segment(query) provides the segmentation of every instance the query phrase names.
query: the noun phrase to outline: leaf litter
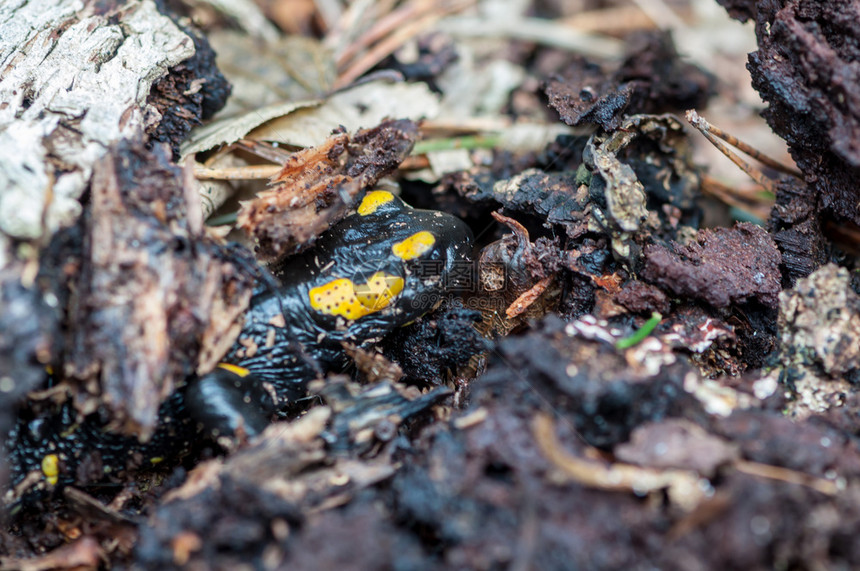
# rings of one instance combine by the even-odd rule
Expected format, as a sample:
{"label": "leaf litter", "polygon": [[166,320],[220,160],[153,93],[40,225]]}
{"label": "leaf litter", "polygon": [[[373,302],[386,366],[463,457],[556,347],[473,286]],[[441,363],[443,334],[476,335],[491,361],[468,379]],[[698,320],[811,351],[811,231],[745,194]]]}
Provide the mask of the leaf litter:
{"label": "leaf litter", "polygon": [[[1,336],[0,418],[13,458],[21,429],[35,431],[58,409],[118,438],[130,458],[119,473],[104,475],[115,453],[93,439],[87,465],[57,490],[45,484],[50,470],[12,475],[7,525],[0,539],[3,568],[126,566],[283,567],[533,568],[577,566],[592,568],[852,567],[859,563],[852,535],[860,521],[857,374],[860,370],[857,261],[852,102],[837,88],[855,49],[842,3],[724,1],[733,16],[754,19],[760,50],[749,57],[753,83],[768,103],[765,119],[788,144],[801,175],[780,173],[764,162],[757,181],[776,195],[768,221],[731,220],[770,205],[732,183],[721,183],[693,158],[703,141],[677,118],[716,99],[720,110],[740,87],[681,57],[665,27],[689,35],[699,2],[633,3],[616,8],[585,1],[575,15],[565,5],[523,5],[512,24],[500,25],[491,2],[452,3],[439,13],[430,2],[307,3],[307,21],[267,12],[273,21],[322,38],[289,36],[250,17],[251,38],[207,24],[234,97],[219,117],[193,130],[180,149],[190,162],[182,170],[160,146],[118,145],[98,167],[79,222],[35,249],[36,267],[21,254],[1,271],[4,318],[31,308],[29,319],[9,320],[16,337]],[[187,375],[211,369],[231,344],[253,284],[266,287],[261,262],[305,249],[379,184],[395,190],[412,205],[452,212],[479,234],[473,285],[369,350],[344,347],[353,366],[312,383],[312,394],[254,439],[220,443],[200,439],[147,467],[142,454],[165,404]],[[198,193],[205,168],[216,197],[206,211],[235,218],[250,249],[226,245],[203,221]],[[518,128],[544,130],[526,146],[505,141]],[[629,34],[613,14],[617,8],[650,32]],[[493,50],[479,48],[470,35],[493,36]],[[46,493],[20,505],[28,486]],[[261,45],[253,69],[241,64]],[[443,167],[442,152],[457,152]]]}

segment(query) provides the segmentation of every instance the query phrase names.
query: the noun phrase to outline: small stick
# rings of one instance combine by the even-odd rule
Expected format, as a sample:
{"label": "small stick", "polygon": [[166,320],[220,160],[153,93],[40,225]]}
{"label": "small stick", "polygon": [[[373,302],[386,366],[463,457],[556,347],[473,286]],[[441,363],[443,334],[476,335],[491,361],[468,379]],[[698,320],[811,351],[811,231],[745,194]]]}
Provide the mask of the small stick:
{"label": "small stick", "polygon": [[337,59],[337,67],[341,69],[345,68],[349,61],[353,60],[361,49],[368,47],[408,22],[424,15],[433,8],[434,3],[418,0],[382,16],[370,29],[346,47]]}
{"label": "small stick", "polygon": [[427,136],[431,133],[438,133],[438,132],[463,135],[484,132],[497,132],[511,127],[511,120],[505,117],[475,117],[471,118],[462,118],[452,119],[448,118],[428,119],[423,120],[420,125],[423,133]]}
{"label": "small stick", "polygon": [[758,169],[754,167],[731,150],[707,130],[701,128],[695,122],[699,118],[695,111],[688,111],[686,116],[688,121],[695,127],[719,150],[757,183],[767,190],[775,194],[776,190],[775,186],[775,182]]}
{"label": "small stick", "polygon": [[400,171],[409,170],[417,170],[431,167],[429,160],[425,155],[421,156],[412,156],[406,157],[399,167]]}
{"label": "small stick", "polygon": [[697,506],[704,498],[702,480],[696,472],[677,469],[656,469],[628,464],[598,462],[577,457],[564,449],[556,434],[554,421],[548,413],[538,413],[532,421],[532,434],[542,455],[556,468],[567,477],[583,486],[602,490],[631,492],[639,494],[666,489],[671,500],[689,511]]}
{"label": "small stick", "polygon": [[209,168],[198,164],[194,166],[194,176],[198,179],[225,180],[250,180],[267,179],[276,175],[283,169],[283,165],[256,165],[237,167]]}
{"label": "small stick", "polygon": [[434,11],[427,14],[410,23],[404,25],[380,41],[363,55],[351,63],[348,68],[343,71],[335,82],[334,87],[340,88],[350,84],[385,58],[393,53],[409,40],[435,25],[435,23],[443,17],[461,10],[473,4],[475,0],[454,1],[449,5],[439,7]]}
{"label": "small stick", "polygon": [[[286,148],[267,142],[256,140],[241,139],[231,146],[238,150],[243,150],[253,154],[255,156],[278,165],[283,165],[294,152]],[[205,164],[205,166],[211,167],[211,164]]]}
{"label": "small stick", "polygon": [[697,113],[694,109],[686,111],[686,119],[697,129],[712,141],[708,134],[712,135],[719,138],[763,164],[783,173],[788,174],[802,180],[802,174],[796,169],[768,156],[730,134],[711,124]]}
{"label": "small stick", "polygon": [[560,24],[583,33],[602,34],[618,34],[630,32],[635,30],[652,29],[656,28],[652,19],[645,14],[640,7],[632,5],[614,8],[605,8],[579,12],[574,15],[558,20]]}
{"label": "small stick", "polygon": [[440,16],[432,14],[405,25],[381,41],[362,56],[356,59],[338,78],[334,84],[334,88],[340,88],[350,84],[385,58],[393,53],[409,40],[434,25]]}
{"label": "small stick", "polygon": [[741,472],[750,475],[804,486],[813,489],[826,495],[836,495],[839,491],[839,485],[835,482],[792,470],[787,468],[743,460],[740,460],[734,463],[734,467]]}

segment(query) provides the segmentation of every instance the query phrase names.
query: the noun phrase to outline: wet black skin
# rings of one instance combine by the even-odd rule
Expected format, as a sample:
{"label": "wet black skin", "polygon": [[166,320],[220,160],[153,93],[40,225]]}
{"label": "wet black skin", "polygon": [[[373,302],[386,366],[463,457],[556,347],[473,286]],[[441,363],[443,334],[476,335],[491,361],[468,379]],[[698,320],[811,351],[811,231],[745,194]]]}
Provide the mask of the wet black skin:
{"label": "wet black skin", "polygon": [[[251,375],[244,380],[249,387],[267,381],[275,391],[278,407],[303,395],[308,381],[346,365],[343,343],[364,347],[376,343],[389,333],[429,312],[442,300],[455,273],[461,269],[468,271],[473,239],[470,229],[459,218],[437,211],[413,209],[395,197],[368,215],[353,214],[322,235],[312,249],[271,268],[282,285],[279,289],[261,288],[252,299],[242,333],[224,361],[249,370]],[[309,293],[311,289],[339,278],[349,278],[355,283],[362,283],[379,270],[404,278],[404,289],[386,308],[353,321],[320,312],[311,307]],[[429,231],[436,239],[432,247],[418,258],[404,261],[393,254],[392,246],[420,231]],[[204,416],[208,399],[194,397],[195,406],[188,406],[194,416]],[[231,433],[238,419],[230,422],[207,426],[222,433]],[[247,356],[247,339],[253,340],[257,349],[252,356]],[[221,405],[229,401],[210,389]],[[272,326],[283,316],[284,327]],[[195,393],[201,390],[192,385],[188,392]],[[244,395],[243,400],[257,400],[251,395]],[[248,409],[234,399],[238,408]],[[274,343],[268,343],[274,333]]]}
{"label": "wet black skin", "polygon": [[[185,450],[201,426],[206,435],[253,436],[267,427],[274,414],[305,394],[308,382],[347,365],[343,343],[366,347],[378,342],[387,334],[432,310],[447,292],[452,274],[469,268],[473,234],[461,220],[441,212],[413,209],[396,197],[369,215],[352,214],[321,236],[313,249],[270,268],[280,285],[276,288],[262,282],[253,296],[239,340],[253,340],[257,351],[249,357],[247,347],[238,341],[223,360],[248,370],[245,376],[220,368],[200,378],[194,378],[162,405],[160,425],[151,442],[143,444],[134,439],[104,431],[107,421],[92,414],[79,424],[69,403],[31,417],[22,416],[6,441],[13,486],[31,472],[38,469],[45,454],[60,453],[60,484],[79,482],[83,459],[98,453],[97,463],[110,467],[109,473],[141,467],[129,465],[130,456],[145,465],[153,458],[170,458]],[[308,291],[340,277],[363,283],[378,270],[404,278],[404,288],[384,309],[352,321],[326,314],[311,308]],[[420,231],[430,231],[436,239],[431,248],[416,259],[404,261],[393,254],[391,246]]]}

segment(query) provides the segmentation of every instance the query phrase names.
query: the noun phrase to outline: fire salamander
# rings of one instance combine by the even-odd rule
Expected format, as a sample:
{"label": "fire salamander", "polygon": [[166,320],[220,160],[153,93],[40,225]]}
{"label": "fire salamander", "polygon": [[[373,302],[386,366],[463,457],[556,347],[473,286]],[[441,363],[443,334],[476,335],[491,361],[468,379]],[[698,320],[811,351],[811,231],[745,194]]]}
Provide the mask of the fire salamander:
{"label": "fire salamander", "polygon": [[254,436],[266,427],[274,415],[305,394],[307,382],[349,364],[343,346],[369,347],[396,329],[431,311],[439,303],[458,268],[468,267],[473,235],[463,221],[442,212],[414,209],[389,192],[377,190],[367,193],[355,212],[320,236],[313,248],[270,268],[279,285],[276,289],[261,282],[253,295],[242,332],[220,366],[208,374],[191,380],[162,405],[159,428],[148,443],[110,433],[107,420],[93,414],[80,423],[68,402],[50,413],[20,418],[7,443],[14,486],[35,472],[41,475],[40,487],[97,481],[108,475],[155,463],[183,452],[202,430],[210,436]]}

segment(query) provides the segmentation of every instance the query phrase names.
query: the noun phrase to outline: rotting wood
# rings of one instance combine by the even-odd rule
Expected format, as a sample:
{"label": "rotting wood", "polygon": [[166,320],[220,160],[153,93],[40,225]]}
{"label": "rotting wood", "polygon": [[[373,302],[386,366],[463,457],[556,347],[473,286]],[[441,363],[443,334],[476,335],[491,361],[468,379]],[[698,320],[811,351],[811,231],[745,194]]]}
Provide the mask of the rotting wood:
{"label": "rotting wood", "polygon": [[194,42],[167,17],[161,14],[152,0],[135,0],[110,6],[95,2],[37,0],[0,5],[0,63],[0,189],[0,230],[19,239],[36,239],[74,221],[82,210],[78,200],[91,178],[93,165],[115,141],[142,135],[146,126],[159,122],[160,114],[145,102],[153,83],[167,73],[168,69],[194,55]]}

